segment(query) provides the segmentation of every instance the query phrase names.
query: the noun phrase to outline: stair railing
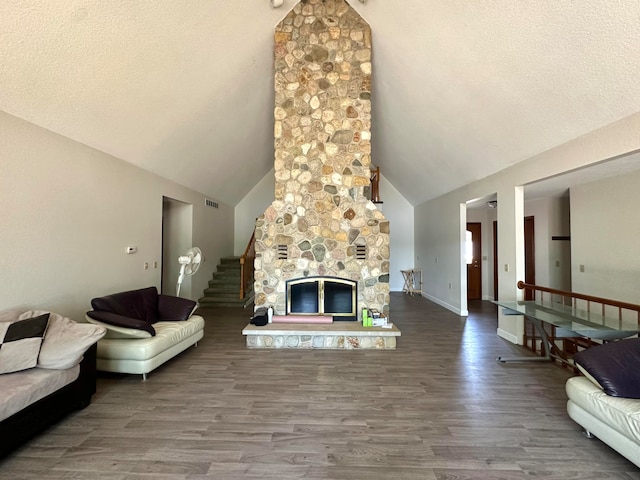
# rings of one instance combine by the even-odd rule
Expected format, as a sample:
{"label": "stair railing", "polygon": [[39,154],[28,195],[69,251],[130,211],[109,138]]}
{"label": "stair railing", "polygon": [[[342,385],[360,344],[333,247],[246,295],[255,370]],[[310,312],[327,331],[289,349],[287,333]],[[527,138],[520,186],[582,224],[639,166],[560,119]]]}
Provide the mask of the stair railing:
{"label": "stair railing", "polygon": [[249,282],[253,276],[254,272],[255,248],[255,228],[244,253],[240,258],[240,291],[239,298],[244,299],[247,291]]}
{"label": "stair railing", "polygon": [[371,188],[370,192],[371,196],[370,200],[374,203],[383,203],[380,198],[379,182],[380,180],[380,167],[371,167],[370,174]]}

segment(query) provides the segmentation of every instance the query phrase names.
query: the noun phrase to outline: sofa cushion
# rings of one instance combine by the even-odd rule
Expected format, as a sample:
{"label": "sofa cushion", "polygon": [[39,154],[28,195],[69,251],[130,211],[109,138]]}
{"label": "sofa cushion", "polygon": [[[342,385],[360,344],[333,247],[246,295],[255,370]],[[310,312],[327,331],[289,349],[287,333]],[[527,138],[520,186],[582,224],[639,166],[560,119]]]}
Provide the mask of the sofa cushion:
{"label": "sofa cushion", "polygon": [[185,321],[179,321],[173,322],[165,321],[159,322],[155,325],[156,331],[156,336],[151,338],[131,339],[105,339],[98,343],[97,355],[98,359],[105,358],[127,360],[146,360],[152,358],[184,340],[204,328],[204,319],[197,314]]}
{"label": "sofa cushion", "polygon": [[592,377],[608,396],[640,399],[640,338],[631,339],[615,341],[589,348],[578,353],[574,357],[575,363]]}
{"label": "sofa cushion", "polygon": [[[0,420],[4,420],[36,402],[53,393],[76,380],[80,372],[80,365],[72,368],[61,370],[34,368],[28,370],[0,376],[0,392],[2,392],[2,402],[0,402]],[[46,474],[40,477],[45,478]]]}
{"label": "sofa cushion", "polygon": [[101,311],[89,311],[86,315],[91,319],[96,320],[107,325],[107,329],[111,325],[131,330],[137,330],[142,333],[139,335],[126,335],[140,338],[144,338],[155,335],[155,330],[153,326],[146,321],[117,314],[111,312]]}
{"label": "sofa cushion", "polygon": [[152,324],[158,321],[158,293],[156,287],[150,287],[142,289],[122,292],[102,297],[98,297],[91,300],[91,304],[94,310],[110,312],[127,317],[145,321]]}
{"label": "sofa cushion", "polygon": [[[37,361],[37,367],[51,369],[68,369],[80,363],[86,350],[105,335],[107,329],[103,327],[86,323],[79,323],[56,313],[50,313],[48,326]],[[35,317],[47,313],[36,310],[31,310],[20,315],[20,319]]]}
{"label": "sofa cushion", "polygon": [[49,314],[45,313],[36,317],[10,322],[0,322],[0,373],[8,373],[15,372],[32,368],[36,366],[43,339],[48,325],[49,318]]}

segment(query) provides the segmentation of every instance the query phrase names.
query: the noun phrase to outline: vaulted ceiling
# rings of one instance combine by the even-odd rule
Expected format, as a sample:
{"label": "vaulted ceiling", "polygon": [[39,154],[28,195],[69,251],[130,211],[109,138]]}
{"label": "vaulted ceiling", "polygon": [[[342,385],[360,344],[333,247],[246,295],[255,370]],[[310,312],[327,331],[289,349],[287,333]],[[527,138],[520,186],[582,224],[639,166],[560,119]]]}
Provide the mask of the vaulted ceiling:
{"label": "vaulted ceiling", "polygon": [[[21,118],[156,173],[233,206],[273,167],[273,28],[296,3],[286,0],[280,9],[272,9],[269,0],[132,1],[128,0],[5,0],[0,3],[0,110]],[[383,174],[414,206],[639,111],[640,108],[640,2],[593,0],[569,1],[469,0],[370,0],[349,2],[370,23],[373,34],[373,163],[380,166]]]}

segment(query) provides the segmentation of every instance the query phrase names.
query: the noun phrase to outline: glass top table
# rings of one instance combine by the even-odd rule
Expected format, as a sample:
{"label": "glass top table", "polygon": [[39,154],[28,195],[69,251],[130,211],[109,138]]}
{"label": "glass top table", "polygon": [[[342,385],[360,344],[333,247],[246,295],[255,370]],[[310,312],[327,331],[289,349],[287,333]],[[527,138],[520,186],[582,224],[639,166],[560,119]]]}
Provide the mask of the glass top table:
{"label": "glass top table", "polygon": [[638,320],[614,318],[555,302],[523,301],[494,301],[495,304],[502,308],[503,315],[523,315],[532,321],[544,344],[546,356],[542,357],[520,357],[510,358],[498,357],[498,362],[537,360],[548,360],[554,358],[567,361],[552,352],[558,349],[549,339],[542,323],[547,323],[556,327],[555,338],[572,337],[583,337],[607,341],[621,339],[637,335],[640,331]]}

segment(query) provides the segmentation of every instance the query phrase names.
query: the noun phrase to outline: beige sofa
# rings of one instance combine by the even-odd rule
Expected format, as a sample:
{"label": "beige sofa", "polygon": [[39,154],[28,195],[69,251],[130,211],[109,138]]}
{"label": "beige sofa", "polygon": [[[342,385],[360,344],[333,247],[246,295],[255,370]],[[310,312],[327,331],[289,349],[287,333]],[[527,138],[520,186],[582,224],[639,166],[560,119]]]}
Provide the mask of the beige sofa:
{"label": "beige sofa", "polygon": [[107,332],[102,327],[75,322],[56,313],[21,309],[0,311],[0,401],[0,458],[73,411],[88,406],[92,396],[96,392],[95,343]]}
{"label": "beige sofa", "polygon": [[109,296],[94,298],[91,303],[94,309],[86,313],[87,322],[104,326],[107,330],[107,336],[98,342],[97,355],[97,369],[101,371],[134,374],[141,374],[146,381],[147,374],[199,341],[204,335],[205,320],[200,316],[192,314],[197,307],[197,303],[186,299],[158,294],[155,287],[117,293]]}

